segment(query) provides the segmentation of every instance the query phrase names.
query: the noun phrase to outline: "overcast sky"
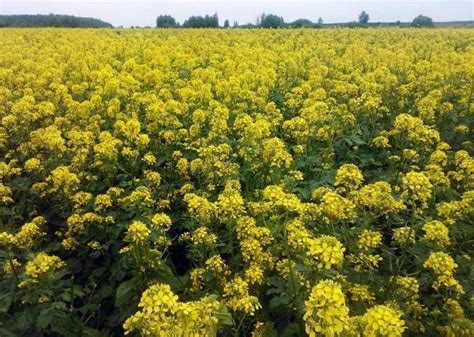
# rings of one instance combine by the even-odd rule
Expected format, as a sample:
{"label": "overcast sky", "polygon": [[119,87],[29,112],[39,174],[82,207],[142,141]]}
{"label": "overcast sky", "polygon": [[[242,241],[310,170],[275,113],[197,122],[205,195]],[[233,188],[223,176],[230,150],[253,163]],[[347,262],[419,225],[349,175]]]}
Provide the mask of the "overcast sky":
{"label": "overcast sky", "polygon": [[262,12],[276,14],[283,17],[288,22],[300,18],[305,18],[315,21],[321,16],[326,23],[353,21],[357,19],[359,13],[363,10],[368,11],[371,22],[398,21],[410,21],[419,14],[430,16],[436,21],[474,20],[474,0],[361,0],[295,0],[291,1],[249,0],[236,1],[232,0],[105,0],[98,1],[86,0],[0,0],[0,14],[67,14],[79,16],[95,17],[111,23],[115,26],[154,26],[155,18],[160,14],[169,14],[175,17],[181,23],[191,15],[203,15],[218,12],[221,26],[225,19],[229,19],[231,23],[235,20],[242,24],[250,22],[254,24],[258,15]]}

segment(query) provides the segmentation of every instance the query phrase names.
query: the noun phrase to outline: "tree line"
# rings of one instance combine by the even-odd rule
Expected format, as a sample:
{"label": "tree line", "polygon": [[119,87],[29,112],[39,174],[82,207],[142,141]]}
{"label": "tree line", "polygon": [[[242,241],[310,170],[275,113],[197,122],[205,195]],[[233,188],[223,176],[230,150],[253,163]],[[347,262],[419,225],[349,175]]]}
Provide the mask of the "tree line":
{"label": "tree line", "polygon": [[86,28],[104,28],[113,27],[111,24],[98,19],[85,17],[79,17],[68,15],[60,15],[50,14],[48,15],[0,15],[0,27],[63,27]]}
{"label": "tree line", "polygon": [[[57,27],[96,28],[103,28],[114,27],[110,24],[99,19],[86,17],[79,17],[68,15],[60,15],[51,14],[47,15],[0,15],[0,27]],[[363,11],[359,16],[357,21],[335,24],[325,25],[321,17],[314,22],[308,19],[299,19],[292,22],[285,22],[284,18],[278,15],[261,13],[257,19],[255,24],[249,23],[240,26],[235,20],[231,26],[229,20],[225,20],[223,26],[225,28],[321,28],[325,26],[358,27],[377,26],[377,23],[369,23],[369,14]],[[212,15],[198,16],[191,16],[181,24],[177,22],[175,18],[170,15],[161,15],[156,18],[156,27],[161,28],[220,28],[218,14],[216,13]],[[420,15],[412,21],[411,26],[420,27],[434,27],[433,20],[426,16]],[[397,22],[389,25],[409,26],[411,24],[404,24]]]}
{"label": "tree line", "polygon": [[[255,24],[249,23],[240,26],[235,20],[232,28],[321,28],[325,25],[321,17],[315,22],[308,19],[299,19],[292,22],[286,22],[282,16],[262,13],[257,19]],[[198,16],[192,16],[181,25],[175,18],[170,15],[161,15],[156,18],[156,28],[215,28],[220,27],[218,15],[216,12],[214,15]],[[345,23],[333,24],[329,26],[354,27],[364,27],[377,25],[381,23],[369,23],[370,15],[364,11],[360,13],[357,21]],[[411,26],[418,27],[434,27],[434,22],[430,17],[419,15],[409,24],[403,24],[399,21],[389,25]],[[231,28],[229,20],[224,20],[223,28]]]}

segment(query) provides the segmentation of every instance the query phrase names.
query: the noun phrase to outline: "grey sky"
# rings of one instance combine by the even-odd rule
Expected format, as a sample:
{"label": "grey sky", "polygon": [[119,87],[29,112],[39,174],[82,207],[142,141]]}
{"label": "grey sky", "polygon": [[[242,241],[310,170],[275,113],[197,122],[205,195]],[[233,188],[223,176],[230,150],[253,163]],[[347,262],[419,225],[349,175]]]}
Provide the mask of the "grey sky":
{"label": "grey sky", "polygon": [[249,0],[234,1],[230,0],[162,0],[103,0],[99,1],[85,0],[52,0],[48,1],[34,0],[0,0],[0,14],[66,14],[99,18],[116,26],[153,26],[157,15],[162,14],[169,14],[173,16],[180,22],[192,15],[214,14],[217,10],[221,25],[225,19],[229,19],[231,23],[235,20],[241,24],[250,22],[254,23],[258,15],[262,12],[276,14],[284,17],[286,22],[301,18],[305,18],[315,21],[321,16],[326,23],[351,21],[357,19],[358,14],[363,10],[368,11],[371,22],[384,21],[410,21],[419,14],[428,15],[436,21],[474,20],[474,0],[373,0],[295,0],[291,1]]}

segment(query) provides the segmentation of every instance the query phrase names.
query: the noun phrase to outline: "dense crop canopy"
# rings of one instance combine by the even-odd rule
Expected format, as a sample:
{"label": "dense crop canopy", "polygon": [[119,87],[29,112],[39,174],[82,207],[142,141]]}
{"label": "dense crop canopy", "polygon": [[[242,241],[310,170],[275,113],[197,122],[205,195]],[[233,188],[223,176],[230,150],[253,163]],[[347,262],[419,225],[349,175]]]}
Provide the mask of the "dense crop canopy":
{"label": "dense crop canopy", "polygon": [[157,336],[474,336],[473,314],[474,168],[474,30],[367,29],[363,30],[126,30],[6,29],[0,31],[0,260],[0,335],[120,336],[125,333]]}

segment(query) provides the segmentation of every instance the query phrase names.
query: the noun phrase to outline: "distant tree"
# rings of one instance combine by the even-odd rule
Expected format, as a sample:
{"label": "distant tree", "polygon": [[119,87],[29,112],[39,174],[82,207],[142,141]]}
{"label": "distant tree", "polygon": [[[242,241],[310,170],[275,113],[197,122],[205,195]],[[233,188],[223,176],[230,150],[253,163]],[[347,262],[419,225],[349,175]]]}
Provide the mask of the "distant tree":
{"label": "distant tree", "polygon": [[229,28],[230,27],[230,23],[228,19],[227,18],[224,22],[224,28]]}
{"label": "distant tree", "polygon": [[359,15],[359,23],[363,24],[367,24],[369,21],[369,14],[364,11]]}
{"label": "distant tree", "polygon": [[434,24],[432,18],[426,16],[420,15],[415,18],[414,18],[412,22],[412,26],[417,27],[434,27]]}
{"label": "distant tree", "polygon": [[288,25],[292,26],[290,27],[297,28],[307,28],[314,27],[314,23],[311,21],[307,19],[298,19]]}
{"label": "distant tree", "polygon": [[90,27],[95,28],[101,28],[114,27],[109,23],[94,18],[80,17],[66,15],[60,15],[50,14],[48,15],[0,15],[0,27],[65,27],[88,28]]}
{"label": "distant tree", "polygon": [[322,18],[320,17],[319,16],[317,23],[318,26],[321,27],[322,27],[324,22]]}
{"label": "distant tree", "polygon": [[211,16],[207,15],[205,17],[199,16],[192,16],[184,22],[182,26],[185,28],[215,28],[219,26],[219,22],[217,13],[215,13],[215,14]]}
{"label": "distant tree", "polygon": [[255,28],[260,27],[251,23],[247,23],[245,24],[237,26],[240,28]]}
{"label": "distant tree", "polygon": [[175,18],[169,15],[161,15],[157,17],[156,22],[156,27],[159,28],[172,28],[177,26]]}
{"label": "distant tree", "polygon": [[208,23],[209,21],[209,25],[207,26],[211,27],[216,28],[214,27],[219,27],[219,21],[217,12],[215,13],[214,14],[214,15],[210,17]]}
{"label": "distant tree", "polygon": [[235,28],[239,27],[239,25],[237,21],[234,21],[233,24],[233,28]]}
{"label": "distant tree", "polygon": [[357,28],[363,26],[364,26],[364,25],[356,21],[351,21],[353,22],[349,22],[336,25],[337,26],[352,28]]}
{"label": "distant tree", "polygon": [[260,24],[261,27],[266,28],[276,28],[283,27],[285,24],[283,17],[281,17],[271,14],[267,15],[266,16],[264,12],[261,17]]}
{"label": "distant tree", "polygon": [[183,26],[185,28],[204,28],[205,26],[205,21],[204,17],[200,16],[191,16],[191,17],[184,21]]}

